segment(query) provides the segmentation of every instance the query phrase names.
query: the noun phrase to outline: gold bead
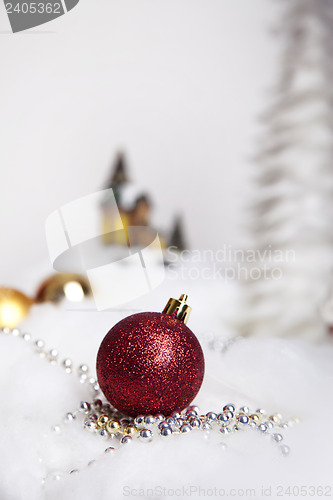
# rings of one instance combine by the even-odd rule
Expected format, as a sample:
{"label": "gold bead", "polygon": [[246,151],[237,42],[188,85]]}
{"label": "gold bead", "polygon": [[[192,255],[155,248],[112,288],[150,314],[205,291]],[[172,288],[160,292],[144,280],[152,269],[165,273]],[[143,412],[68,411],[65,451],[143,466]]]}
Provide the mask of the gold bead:
{"label": "gold bead", "polygon": [[22,320],[28,315],[30,308],[34,302],[33,300],[17,290],[13,289],[4,288],[0,288],[0,328],[6,327],[13,328],[17,327]]}
{"label": "gold bead", "polygon": [[111,434],[116,434],[121,430],[121,426],[118,420],[109,420],[106,425],[106,430]]}
{"label": "gold bead", "polygon": [[269,420],[275,424],[277,424],[277,425],[281,423],[281,416],[279,414],[275,414],[270,416],[269,415]]}
{"label": "gold bead", "polygon": [[109,417],[105,414],[101,414],[98,419],[96,424],[98,429],[105,428],[109,421]]}
{"label": "gold bead", "polygon": [[250,420],[255,421],[253,422],[259,423],[261,420],[260,416],[257,414],[250,414],[249,416]]}
{"label": "gold bead", "polygon": [[133,424],[129,424],[131,425],[126,426],[123,431],[123,434],[126,435],[134,436],[138,431],[138,430]]}
{"label": "gold bead", "polygon": [[89,282],[85,277],[79,274],[69,273],[57,273],[46,279],[40,286],[36,294],[36,302],[40,303],[43,302],[48,302],[57,303],[64,299],[66,299],[71,302],[80,302],[86,297],[91,295],[91,290]]}

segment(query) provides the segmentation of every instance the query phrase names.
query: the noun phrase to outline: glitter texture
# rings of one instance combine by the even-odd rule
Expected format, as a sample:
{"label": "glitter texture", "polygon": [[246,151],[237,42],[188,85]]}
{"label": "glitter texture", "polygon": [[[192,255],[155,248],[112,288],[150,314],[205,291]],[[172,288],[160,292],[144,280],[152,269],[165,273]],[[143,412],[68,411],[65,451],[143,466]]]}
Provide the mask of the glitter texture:
{"label": "glitter texture", "polygon": [[108,401],[120,411],[134,417],[140,414],[156,414],[161,413],[166,416],[170,415],[173,411],[181,411],[192,401],[200,389],[204,374],[204,359],[201,347],[193,332],[182,322],[162,313],[145,312],[133,315],[122,320],[111,329],[102,341],[97,357],[97,376],[100,387]]}

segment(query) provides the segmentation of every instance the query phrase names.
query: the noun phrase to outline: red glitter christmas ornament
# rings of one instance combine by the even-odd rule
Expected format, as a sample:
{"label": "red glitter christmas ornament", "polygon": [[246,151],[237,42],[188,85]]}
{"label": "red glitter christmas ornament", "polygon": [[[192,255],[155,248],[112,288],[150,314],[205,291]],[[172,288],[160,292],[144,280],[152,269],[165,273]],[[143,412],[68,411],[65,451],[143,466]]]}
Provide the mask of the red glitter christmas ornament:
{"label": "red glitter christmas ornament", "polygon": [[179,300],[170,299],[162,313],[148,312],[131,315],[117,323],[107,334],[102,342],[97,355],[97,373],[98,381],[102,391],[109,402],[122,413],[135,417],[140,414],[161,414],[168,416],[174,411],[181,411],[192,401],[200,389],[204,374],[204,356],[200,345],[194,334],[185,324],[192,309],[186,304],[187,296],[183,294]]}

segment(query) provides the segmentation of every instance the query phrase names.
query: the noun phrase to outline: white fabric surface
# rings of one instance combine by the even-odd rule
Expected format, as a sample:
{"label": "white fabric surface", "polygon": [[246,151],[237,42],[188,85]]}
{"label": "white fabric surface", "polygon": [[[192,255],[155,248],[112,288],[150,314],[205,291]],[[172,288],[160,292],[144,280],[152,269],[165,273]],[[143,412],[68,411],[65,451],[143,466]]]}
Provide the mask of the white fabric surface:
{"label": "white fabric surface", "polygon": [[[89,400],[88,390],[74,377],[65,373],[61,366],[51,365],[34,353],[32,346],[20,339],[1,335],[0,340],[0,392],[1,396],[0,431],[1,466],[0,471],[0,500],[98,499],[103,500],[130,498],[199,498],[206,497],[263,498],[262,488],[272,488],[270,498],[279,498],[277,486],[331,486],[331,451],[333,443],[331,430],[333,369],[333,347],[330,341],[318,346],[299,341],[276,339],[246,339],[235,342],[224,355],[208,349],[205,344],[206,375],[202,388],[195,401],[203,412],[221,409],[225,403],[247,404],[253,409],[264,407],[269,413],[280,412],[287,418],[298,416],[303,420],[296,426],[280,431],[291,450],[290,456],[283,458],[276,444],[256,431],[249,430],[225,437],[214,431],[206,438],[203,433],[194,430],[190,434],[157,439],[150,443],[135,442],[108,456],[103,449],[113,444],[84,430],[79,422],[62,424],[64,413],[77,409],[81,400]],[[21,327],[35,338],[45,339],[48,348],[58,348],[61,358],[70,357],[76,366],[85,361],[93,374],[97,350],[102,339],[111,326],[134,310],[161,310],[169,297],[187,291],[193,312],[188,324],[201,340],[208,334],[224,337],[234,333],[229,325],[237,313],[234,304],[236,285],[208,282],[168,280],[155,292],[130,305],[131,310],[114,312],[68,311],[66,303],[59,306],[48,304],[36,306]],[[61,423],[62,429],[59,434],[52,433],[51,426]],[[53,473],[63,474],[58,481],[51,479]],[[79,474],[69,475],[69,470],[80,468]],[[97,460],[91,467],[86,464],[92,460]],[[248,495],[243,489],[255,489]]]}

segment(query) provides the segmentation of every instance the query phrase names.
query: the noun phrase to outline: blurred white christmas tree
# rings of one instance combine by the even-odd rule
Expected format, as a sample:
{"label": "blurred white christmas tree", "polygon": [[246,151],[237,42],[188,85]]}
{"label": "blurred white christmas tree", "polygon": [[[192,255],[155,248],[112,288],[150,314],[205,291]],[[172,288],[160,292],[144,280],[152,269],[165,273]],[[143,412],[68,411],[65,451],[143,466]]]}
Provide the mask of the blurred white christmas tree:
{"label": "blurred white christmas tree", "polygon": [[[256,159],[256,188],[252,214],[252,233],[255,249],[262,258],[266,250],[266,255],[259,267],[276,268],[270,280],[265,273],[253,272],[252,277],[244,281],[245,301],[245,319],[243,326],[243,334],[290,336],[318,339],[326,335],[326,329],[320,315],[320,308],[330,288],[333,263],[333,26],[333,0],[288,0],[279,33],[284,45],[281,57],[281,68],[272,103],[262,119],[265,130]],[[277,251],[287,252],[277,260],[273,259]],[[252,265],[258,267],[258,261]]]}

